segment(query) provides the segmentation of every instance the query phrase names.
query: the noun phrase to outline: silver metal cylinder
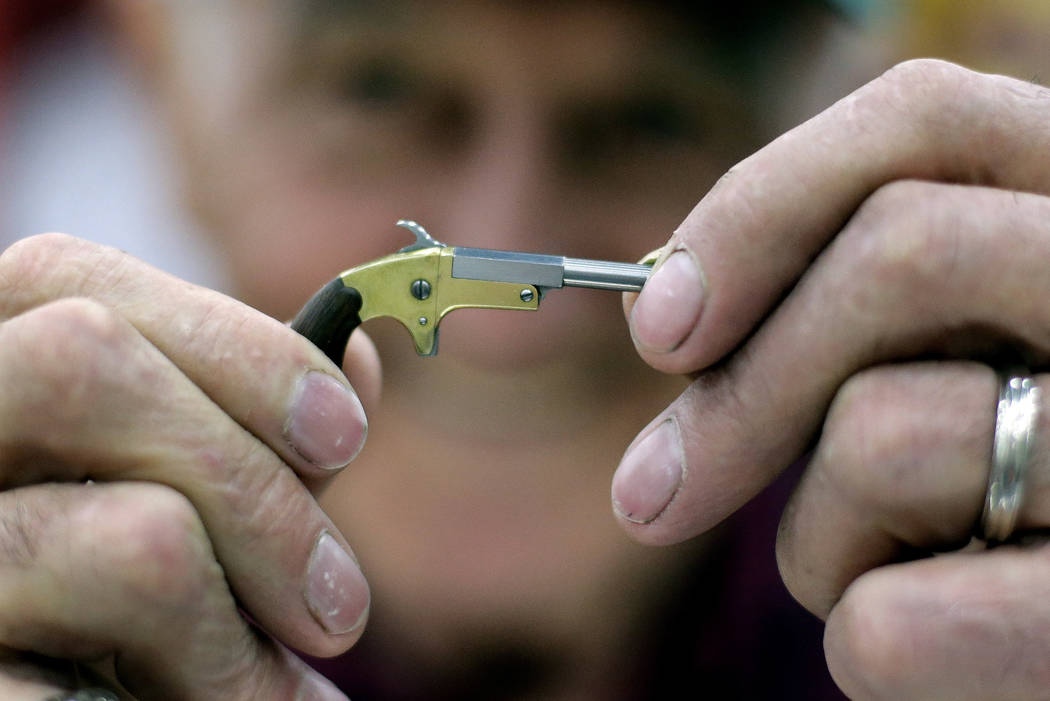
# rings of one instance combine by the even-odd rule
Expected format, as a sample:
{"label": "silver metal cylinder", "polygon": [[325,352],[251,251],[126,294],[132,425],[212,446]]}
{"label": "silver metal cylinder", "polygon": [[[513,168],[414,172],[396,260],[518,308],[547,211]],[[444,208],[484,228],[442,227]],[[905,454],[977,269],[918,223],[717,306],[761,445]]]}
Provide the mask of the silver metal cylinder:
{"label": "silver metal cylinder", "polygon": [[640,291],[650,275],[651,267],[646,265],[570,258],[565,258],[563,285],[568,286],[581,287],[621,291]]}

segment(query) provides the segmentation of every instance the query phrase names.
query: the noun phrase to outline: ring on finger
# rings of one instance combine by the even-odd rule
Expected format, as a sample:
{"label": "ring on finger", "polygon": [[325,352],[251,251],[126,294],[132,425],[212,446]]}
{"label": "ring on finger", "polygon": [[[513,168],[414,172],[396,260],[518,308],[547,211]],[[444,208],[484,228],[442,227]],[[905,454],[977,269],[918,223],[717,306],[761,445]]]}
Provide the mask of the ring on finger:
{"label": "ring on finger", "polygon": [[1001,543],[1012,535],[1024,500],[1026,474],[1039,412],[1039,390],[1029,376],[1007,375],[1001,382],[997,408],[991,461],[986,496],[980,523],[980,536],[988,543]]}

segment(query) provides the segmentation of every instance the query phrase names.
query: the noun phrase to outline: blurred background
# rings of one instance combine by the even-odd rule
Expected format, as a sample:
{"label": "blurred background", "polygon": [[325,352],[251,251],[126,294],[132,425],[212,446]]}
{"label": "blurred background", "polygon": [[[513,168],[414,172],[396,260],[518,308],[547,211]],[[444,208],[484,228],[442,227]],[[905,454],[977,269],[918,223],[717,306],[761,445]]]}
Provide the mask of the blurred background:
{"label": "blurred background", "polygon": [[[160,117],[125,39],[115,32],[106,3],[95,0],[0,0],[0,248],[26,234],[59,230],[115,245],[185,278],[220,289],[228,286],[211,246],[179,204],[177,181],[171,170],[171,148]],[[856,31],[843,38],[837,54],[830,53],[825,70],[793,100],[794,112],[782,118],[784,126],[805,117],[899,58],[925,56],[946,58],[980,70],[1005,73],[1038,82],[1050,76],[1050,4],[1044,0],[836,0]]]}
{"label": "blurred background", "polygon": [[220,288],[225,286],[223,273],[203,237],[179,205],[170,149],[158,111],[143,83],[145,78],[122,37],[114,29],[112,16],[103,3],[90,0],[0,0],[0,248],[23,236],[57,230],[113,245],[193,282]]}
{"label": "blurred background", "polygon": [[[106,3],[95,0],[0,0],[0,248],[23,235],[58,230],[115,245],[185,278],[220,289],[227,284],[209,243],[179,205],[177,181],[171,170],[171,143],[166,140],[163,122],[124,38],[115,33]],[[820,108],[899,58],[925,56],[946,58],[983,71],[1000,72],[1039,82],[1050,77],[1050,3],[1040,0],[840,0],[836,3],[866,41],[860,43],[855,32],[843,38],[837,53],[830,53],[825,70],[793,100],[794,112],[781,119],[785,126]]]}

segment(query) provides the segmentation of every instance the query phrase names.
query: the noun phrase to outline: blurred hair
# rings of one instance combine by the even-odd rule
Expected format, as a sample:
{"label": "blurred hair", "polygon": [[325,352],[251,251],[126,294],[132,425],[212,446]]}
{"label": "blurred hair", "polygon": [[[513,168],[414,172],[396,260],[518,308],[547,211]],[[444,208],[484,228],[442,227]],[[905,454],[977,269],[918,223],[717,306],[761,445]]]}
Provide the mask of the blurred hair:
{"label": "blurred hair", "polygon": [[[708,60],[713,60],[727,71],[750,74],[768,58],[768,50],[793,32],[821,17],[831,15],[838,6],[831,0],[609,0],[624,7],[637,7],[646,12],[665,13],[673,19],[677,39],[681,46],[691,47]],[[335,14],[389,11],[391,3],[385,0],[307,0],[301,7],[304,19],[322,20]],[[542,10],[544,5],[563,5],[565,0],[490,0],[496,3],[516,4]]]}

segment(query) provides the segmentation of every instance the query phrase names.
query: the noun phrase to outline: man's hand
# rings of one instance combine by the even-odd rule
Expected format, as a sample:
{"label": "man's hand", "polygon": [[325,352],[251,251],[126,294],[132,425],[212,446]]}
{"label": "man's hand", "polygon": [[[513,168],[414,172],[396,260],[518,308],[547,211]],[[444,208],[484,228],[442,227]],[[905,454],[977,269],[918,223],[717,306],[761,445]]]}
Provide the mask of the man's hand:
{"label": "man's hand", "polygon": [[[369,589],[345,541],[312,496],[361,449],[367,428],[362,404],[341,373],[320,351],[285,326],[227,297],[181,282],[119,252],[58,234],[19,241],[0,257],[0,591],[0,648],[71,660],[113,660],[119,681],[134,695],[150,699],[287,699],[344,698],[282,647],[282,643],[321,657],[340,653],[356,642],[368,613]],[[366,336],[357,333],[347,355],[348,373],[376,395],[379,364]],[[0,671],[0,688],[21,689],[27,682]],[[3,698],[40,700],[24,690]],[[259,626],[248,625],[238,606]]]}
{"label": "man's hand", "polygon": [[[959,552],[916,560],[935,551],[958,551],[969,539],[980,517],[988,476],[997,393],[995,371],[974,361],[1011,354],[1044,369],[1050,360],[1050,91],[1035,84],[974,73],[943,62],[917,61],[900,65],[734,167],[703,199],[672,237],[650,282],[627,306],[636,347],[649,364],[663,371],[697,373],[695,381],[629,448],[612,484],[614,507],[625,528],[644,543],[672,543],[708,529],[746,502],[819,439],[808,469],[782,521],[777,552],[784,580],[798,600],[827,621],[826,650],[834,679],[853,698],[1045,698],[1050,684],[1050,559],[1046,547],[1004,547],[988,552]],[[1043,407],[1019,529],[1050,527],[1050,407]],[[1050,393],[1048,375],[1035,375],[1045,404]]]}

